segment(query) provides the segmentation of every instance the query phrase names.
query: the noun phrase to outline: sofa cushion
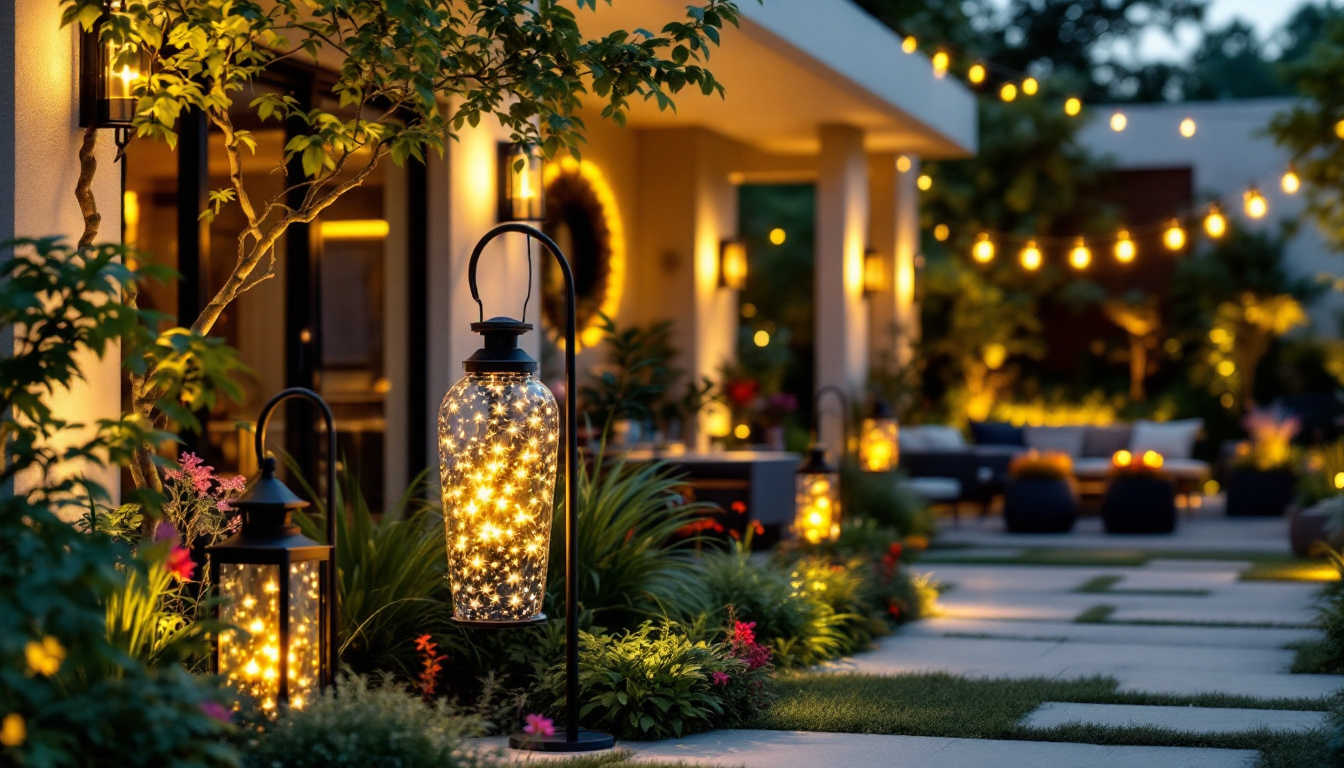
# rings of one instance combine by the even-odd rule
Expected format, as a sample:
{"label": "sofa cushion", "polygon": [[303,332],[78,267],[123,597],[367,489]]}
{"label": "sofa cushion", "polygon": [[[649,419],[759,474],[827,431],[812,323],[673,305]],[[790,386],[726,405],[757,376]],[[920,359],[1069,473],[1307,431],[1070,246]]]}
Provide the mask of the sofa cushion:
{"label": "sofa cushion", "polygon": [[1073,464],[1073,472],[1076,479],[1083,480],[1100,480],[1108,477],[1112,469],[1112,462],[1111,458],[1091,457],[1084,457],[1075,460]]}
{"label": "sofa cushion", "polygon": [[1022,427],[1006,422],[983,422],[971,421],[969,425],[973,443],[979,445],[1025,446],[1025,441]]}
{"label": "sofa cushion", "polygon": [[1103,427],[1093,426],[1083,427],[1083,456],[1109,459],[1117,451],[1123,451],[1129,448],[1129,440],[1134,431],[1134,427],[1128,424],[1112,424]]}
{"label": "sofa cushion", "polygon": [[955,479],[935,477],[918,477],[909,479],[903,482],[904,487],[927,501],[933,502],[956,501],[961,496],[961,483]]}
{"label": "sofa cushion", "polygon": [[955,451],[966,447],[964,438],[959,430],[953,427],[940,425],[916,425],[914,426],[902,426],[898,438],[901,449],[905,451]]}
{"label": "sofa cushion", "polygon": [[1150,450],[1159,453],[1166,459],[1190,459],[1193,453],[1195,442],[1204,425],[1202,419],[1188,419],[1179,421],[1155,422],[1141,419],[1135,423],[1129,444],[1129,450],[1138,455]]}
{"label": "sofa cushion", "polygon": [[1028,448],[1039,451],[1052,451],[1065,453],[1071,458],[1077,458],[1083,454],[1085,428],[1078,426],[1026,426],[1024,430],[1025,443]]}

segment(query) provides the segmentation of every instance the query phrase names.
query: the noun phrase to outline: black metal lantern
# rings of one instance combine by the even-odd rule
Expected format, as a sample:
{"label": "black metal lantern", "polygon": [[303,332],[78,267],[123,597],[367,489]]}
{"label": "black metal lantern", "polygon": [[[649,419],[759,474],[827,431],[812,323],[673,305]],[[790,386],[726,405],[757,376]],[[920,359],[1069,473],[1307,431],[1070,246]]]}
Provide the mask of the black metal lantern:
{"label": "black metal lantern", "polygon": [[888,472],[895,469],[899,462],[899,423],[889,402],[883,398],[877,398],[869,415],[862,421],[859,440],[859,466],[864,472]]}
{"label": "black metal lantern", "polygon": [[[540,610],[544,597],[561,426],[565,437],[565,501],[566,719],[564,732],[553,735],[514,735],[509,742],[513,748],[560,752],[594,751],[614,747],[612,735],[579,729],[578,562],[577,538],[578,512],[575,353],[577,339],[575,285],[570,264],[556,243],[537,229],[523,224],[507,223],[495,227],[480,240],[471,255],[468,276],[471,293],[479,308],[479,319],[471,328],[483,336],[483,347],[463,363],[467,375],[451,388],[443,400],[438,421],[442,494],[455,621],[466,626],[492,628],[525,626],[546,621]],[[534,327],[526,322],[526,299],[520,321],[502,316],[486,320],[477,285],[477,264],[487,244],[505,233],[521,233],[541,243],[559,265],[566,287],[565,368],[565,405],[563,426],[554,396],[536,377],[537,363],[518,346],[519,337]]]}
{"label": "black metal lantern", "polygon": [[720,242],[719,267],[719,286],[736,291],[741,291],[745,289],[749,271],[749,261],[745,243],[740,239],[726,239]]}
{"label": "black metal lantern", "polygon": [[[136,102],[133,88],[149,74],[149,58],[142,48],[122,45],[103,39],[103,29],[111,20],[111,14],[104,14],[88,30],[80,29],[80,126],[117,129],[117,144],[122,147],[129,138]],[[120,2],[112,2],[111,13],[119,12]]]}
{"label": "black metal lantern", "polygon": [[241,515],[241,528],[236,535],[208,549],[211,582],[223,599],[217,611],[221,621],[238,629],[220,633],[214,645],[214,670],[240,690],[251,695],[265,712],[287,707],[300,708],[331,681],[336,659],[334,643],[336,598],[333,562],[335,539],[335,428],[331,410],[317,394],[304,388],[284,389],[267,403],[258,422],[255,448],[261,458],[268,418],[280,401],[296,395],[313,401],[323,409],[328,428],[327,545],[304,536],[293,520],[293,514],[309,505],[275,477],[276,459],[262,457],[260,477],[250,482],[243,496],[230,504]]}
{"label": "black metal lantern", "polygon": [[501,142],[498,146],[497,220],[501,222],[528,221],[542,221],[546,218],[545,209],[544,168],[543,158],[537,148],[530,145]]}
{"label": "black metal lantern", "polygon": [[[799,540],[814,544],[833,540],[838,536],[841,511],[841,483],[839,466],[847,455],[849,402],[843,391],[834,385],[817,390],[813,403],[812,443],[807,461],[796,471],[796,510],[794,531]],[[827,448],[819,442],[820,430],[820,407],[822,399],[827,394],[835,396],[841,404],[841,436],[837,465],[830,465],[826,458]]]}

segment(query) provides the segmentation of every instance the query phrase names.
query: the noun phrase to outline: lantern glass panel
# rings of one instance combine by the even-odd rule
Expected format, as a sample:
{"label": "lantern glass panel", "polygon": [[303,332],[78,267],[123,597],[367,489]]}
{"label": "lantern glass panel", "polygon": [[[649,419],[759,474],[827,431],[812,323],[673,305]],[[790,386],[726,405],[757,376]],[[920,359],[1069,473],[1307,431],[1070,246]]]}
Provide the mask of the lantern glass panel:
{"label": "lantern glass panel", "polygon": [[797,515],[794,527],[800,539],[813,544],[835,539],[839,532],[840,505],[838,473],[832,472],[816,473],[798,473],[796,483],[796,499]]}
{"label": "lantern glass panel", "polygon": [[147,68],[144,53],[109,41],[99,41],[99,100],[100,122],[109,125],[129,125],[135,113],[135,99],[132,92],[136,83],[145,76]]}
{"label": "lantern glass panel", "polygon": [[894,470],[898,466],[899,456],[899,424],[894,418],[870,418],[864,419],[861,427],[859,451],[860,465],[863,470],[871,472],[886,472]]}
{"label": "lantern glass panel", "polygon": [[[265,711],[275,710],[278,702],[287,700],[292,708],[302,708],[318,690],[321,680],[321,561],[306,561],[292,564],[287,585],[280,583],[280,565],[220,564],[220,585],[225,601],[219,612],[221,620],[242,630],[221,633],[219,640],[219,671],[233,686],[253,697]],[[282,648],[280,591],[287,588],[289,592],[288,648]],[[281,689],[281,653],[286,656],[288,685]]]}
{"label": "lantern glass panel", "polygon": [[439,415],[441,476],[450,576],[455,618],[462,621],[528,621],[540,615],[544,596],[556,474],[560,413],[552,393],[531,373],[470,373],[446,394]]}

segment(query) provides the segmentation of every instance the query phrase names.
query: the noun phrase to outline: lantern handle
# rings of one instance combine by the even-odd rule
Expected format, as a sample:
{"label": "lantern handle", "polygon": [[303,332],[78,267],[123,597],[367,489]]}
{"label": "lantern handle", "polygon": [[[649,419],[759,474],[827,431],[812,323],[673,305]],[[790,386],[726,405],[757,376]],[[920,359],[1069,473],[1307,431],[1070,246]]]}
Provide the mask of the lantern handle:
{"label": "lantern handle", "polygon": [[849,398],[839,386],[829,385],[817,390],[814,396],[811,437],[814,444],[818,441],[820,434],[820,424],[821,418],[820,405],[824,395],[831,394],[838,400],[842,408],[841,419],[841,437],[837,453],[837,463],[842,464],[845,457],[848,452],[848,424],[850,413]]}
{"label": "lantern handle", "polygon": [[293,397],[298,397],[310,401],[321,410],[327,426],[328,436],[327,497],[326,524],[327,543],[334,548],[336,544],[336,529],[335,525],[336,505],[336,479],[337,445],[334,415],[330,407],[322,397],[312,390],[301,387],[293,387],[282,390],[275,395],[264,405],[258,420],[254,446],[258,462],[263,461],[265,437],[270,417],[277,406],[283,401]]}
{"label": "lantern handle", "polygon": [[[469,263],[468,280],[472,298],[478,306],[478,320],[484,323],[485,317],[483,303],[480,297],[477,281],[478,262],[486,246],[497,237],[510,233],[519,233],[528,236],[528,287],[522,310],[522,322],[526,322],[526,311],[531,296],[533,283],[531,249],[533,240],[539,241],[560,265],[566,287],[566,300],[572,314],[575,301],[575,291],[573,273],[569,261],[555,241],[538,229],[529,225],[516,222],[506,222],[493,228],[475,245]],[[576,322],[571,322],[574,318],[568,318],[566,330],[566,338],[576,336]]]}

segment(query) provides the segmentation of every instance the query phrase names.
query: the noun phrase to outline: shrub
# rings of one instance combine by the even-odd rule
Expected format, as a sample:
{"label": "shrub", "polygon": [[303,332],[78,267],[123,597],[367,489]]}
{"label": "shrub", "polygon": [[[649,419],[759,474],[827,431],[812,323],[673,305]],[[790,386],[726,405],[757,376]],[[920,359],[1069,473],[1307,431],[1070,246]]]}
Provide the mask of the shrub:
{"label": "shrub", "polygon": [[384,678],[376,684],[361,676],[353,675],[340,678],[334,690],[329,689],[303,709],[290,709],[273,722],[259,720],[247,731],[248,766],[255,768],[398,768],[429,766],[460,768],[494,765],[490,757],[465,750],[465,739],[484,734],[484,725],[479,718],[457,714],[444,699],[426,705],[415,693]]}
{"label": "shrub", "polygon": [[1044,452],[1032,450],[1013,459],[1009,466],[1009,472],[1012,478],[1019,480],[1069,480],[1072,476],[1072,462],[1067,453],[1050,451]]}
{"label": "shrub", "polygon": [[[1322,673],[1344,673],[1344,581],[1336,581],[1326,586],[1320,599],[1316,624],[1323,630],[1323,638],[1321,642],[1322,660]],[[1328,546],[1320,545],[1320,550],[1326,554],[1344,578],[1344,555]]]}
{"label": "shrub", "polygon": [[841,464],[842,507],[847,518],[870,518],[882,526],[896,530],[903,537],[913,535],[931,536],[936,530],[936,522],[926,503],[902,484],[899,474],[863,472],[853,460]]}
{"label": "shrub", "polygon": [[875,638],[888,633],[885,606],[879,607],[871,597],[875,589],[872,561],[857,556],[840,564],[824,558],[808,558],[796,564],[795,569],[809,593],[830,608],[840,639],[840,653],[849,654],[868,649]]}
{"label": "shrub", "polygon": [[1337,442],[1332,444],[1320,446],[1309,453],[1306,464],[1306,471],[1299,477],[1297,486],[1298,502],[1304,509],[1328,498],[1344,494],[1337,479],[1344,475],[1344,442]]}

